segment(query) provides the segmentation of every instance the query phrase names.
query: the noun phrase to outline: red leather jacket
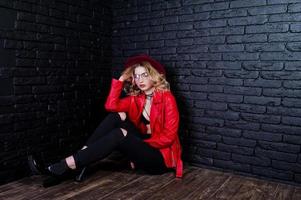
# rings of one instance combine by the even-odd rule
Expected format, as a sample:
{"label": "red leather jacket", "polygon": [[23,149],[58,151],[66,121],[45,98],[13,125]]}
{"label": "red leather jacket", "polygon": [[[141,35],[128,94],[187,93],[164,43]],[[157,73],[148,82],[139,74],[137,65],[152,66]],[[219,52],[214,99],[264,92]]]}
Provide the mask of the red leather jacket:
{"label": "red leather jacket", "polygon": [[[151,138],[144,140],[148,144],[153,147],[159,149],[164,158],[165,164],[168,168],[174,168],[176,171],[176,177],[182,177],[183,171],[183,163],[181,157],[181,147],[178,135],[179,115],[175,99],[170,91],[155,91],[154,94],[151,107],[150,116]],[[120,99],[120,94],[124,83],[113,78],[111,86],[111,89],[105,105],[106,110],[112,112],[126,112],[129,118],[138,128],[141,132],[146,134],[146,127],[140,120],[144,105],[145,101],[145,95],[142,94],[134,96],[128,96],[124,98]]]}

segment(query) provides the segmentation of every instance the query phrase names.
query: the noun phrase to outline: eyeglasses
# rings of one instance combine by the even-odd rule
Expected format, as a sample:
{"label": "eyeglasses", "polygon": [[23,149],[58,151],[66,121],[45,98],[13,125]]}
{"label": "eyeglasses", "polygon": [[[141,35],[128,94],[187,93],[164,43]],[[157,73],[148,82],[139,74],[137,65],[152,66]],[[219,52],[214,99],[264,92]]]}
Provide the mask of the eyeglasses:
{"label": "eyeglasses", "polygon": [[145,72],[141,74],[134,74],[134,79],[136,80],[140,80],[138,79],[143,78],[144,79],[149,77],[149,74],[146,72]]}

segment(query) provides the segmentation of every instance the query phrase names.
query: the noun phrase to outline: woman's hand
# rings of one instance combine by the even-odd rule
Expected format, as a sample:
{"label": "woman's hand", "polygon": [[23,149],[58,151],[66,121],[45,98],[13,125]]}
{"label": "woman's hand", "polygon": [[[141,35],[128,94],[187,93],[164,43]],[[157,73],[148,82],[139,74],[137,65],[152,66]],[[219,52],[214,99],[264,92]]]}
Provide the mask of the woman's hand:
{"label": "woman's hand", "polygon": [[129,80],[131,77],[131,75],[126,74],[122,74],[119,79],[119,81],[123,81],[121,82]]}
{"label": "woman's hand", "polygon": [[147,130],[147,134],[151,134],[151,131],[150,124],[147,124],[146,126]]}

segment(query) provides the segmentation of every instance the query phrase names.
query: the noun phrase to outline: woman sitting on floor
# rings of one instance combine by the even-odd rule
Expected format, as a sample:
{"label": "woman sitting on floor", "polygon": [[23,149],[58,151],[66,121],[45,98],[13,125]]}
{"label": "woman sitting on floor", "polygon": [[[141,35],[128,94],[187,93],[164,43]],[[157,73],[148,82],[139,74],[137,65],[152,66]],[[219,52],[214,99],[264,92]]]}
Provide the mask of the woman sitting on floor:
{"label": "woman sitting on floor", "polygon": [[[82,149],[57,163],[52,164],[46,168],[47,174],[62,180],[65,179],[70,172],[78,172],[82,176],[85,170],[85,167],[92,163],[107,157],[111,152],[117,149],[126,155],[131,162],[132,167],[143,169],[150,174],[161,174],[171,169],[175,169],[176,173],[176,177],[182,177],[183,165],[181,158],[181,148],[178,135],[179,115],[175,99],[169,88],[169,84],[165,78],[165,69],[160,63],[147,55],[138,55],[128,59],[125,64],[125,69],[119,79],[112,79],[111,89],[105,104],[106,111],[111,112],[99,125],[87,141]],[[39,162],[33,158],[30,161],[31,170],[38,171]],[[127,84],[127,96],[120,99],[120,94]]]}

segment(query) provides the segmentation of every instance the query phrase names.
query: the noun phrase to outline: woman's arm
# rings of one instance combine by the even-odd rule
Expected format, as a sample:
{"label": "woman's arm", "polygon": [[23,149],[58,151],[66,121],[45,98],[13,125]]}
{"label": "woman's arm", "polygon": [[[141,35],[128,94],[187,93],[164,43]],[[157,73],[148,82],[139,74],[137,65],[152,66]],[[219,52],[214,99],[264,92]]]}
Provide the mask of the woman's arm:
{"label": "woman's arm", "polygon": [[110,112],[127,112],[130,106],[131,97],[130,96],[120,99],[120,95],[123,87],[123,82],[122,80],[112,79],[111,86],[111,88],[105,104],[105,109]]}
{"label": "woman's arm", "polygon": [[171,145],[175,139],[178,133],[179,121],[179,114],[177,106],[175,99],[171,93],[169,93],[165,96],[164,103],[164,107],[165,105],[164,112],[164,121],[163,128],[162,132],[158,134],[158,136],[145,140],[148,143],[152,146],[156,148],[165,148]]}

